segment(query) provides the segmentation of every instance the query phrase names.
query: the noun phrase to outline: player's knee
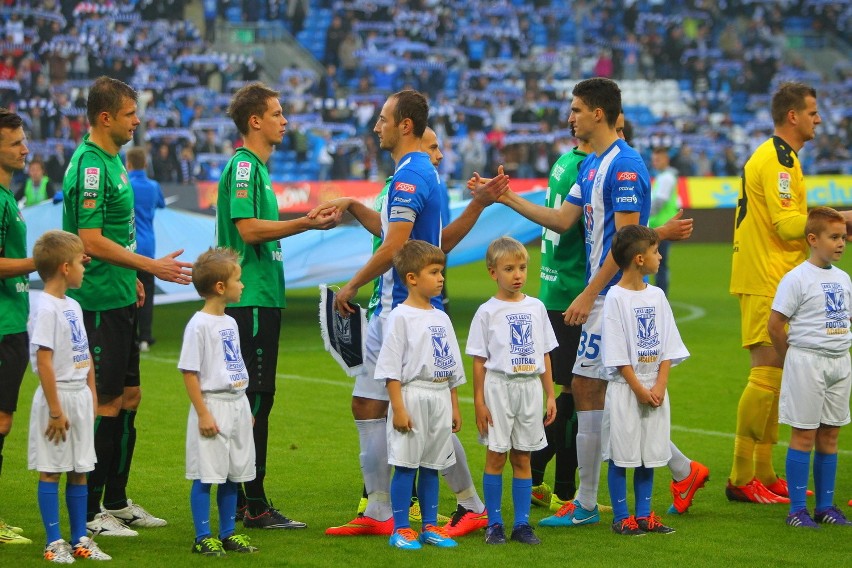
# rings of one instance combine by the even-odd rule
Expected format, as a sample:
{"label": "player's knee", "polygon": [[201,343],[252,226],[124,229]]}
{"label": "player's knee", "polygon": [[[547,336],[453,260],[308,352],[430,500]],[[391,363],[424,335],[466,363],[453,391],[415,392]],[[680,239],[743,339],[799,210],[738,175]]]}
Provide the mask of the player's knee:
{"label": "player's knee", "polygon": [[821,424],[816,433],[816,448],[819,453],[836,453],[839,433],[839,427],[823,425]]}
{"label": "player's knee", "polygon": [[528,451],[524,451],[512,449],[509,453],[509,459],[514,471],[518,472],[529,471],[530,467],[530,461],[531,453]]}
{"label": "player's knee", "polygon": [[507,453],[496,452],[489,449],[486,456],[486,470],[502,472],[507,458]]}
{"label": "player's knee", "polygon": [[117,417],[122,408],[123,395],[113,395],[98,393],[98,405],[97,414],[102,416]]}
{"label": "player's knee", "polygon": [[6,436],[11,430],[12,425],[13,421],[13,413],[0,411],[0,435]]}
{"label": "player's knee", "polygon": [[[738,409],[737,429],[736,434],[750,438],[757,441],[762,441],[768,434],[771,438],[771,428],[768,428],[768,423],[772,410],[774,399],[774,393],[749,383],[746,388],[739,402]],[[776,427],[776,441],[777,439],[777,425]]]}

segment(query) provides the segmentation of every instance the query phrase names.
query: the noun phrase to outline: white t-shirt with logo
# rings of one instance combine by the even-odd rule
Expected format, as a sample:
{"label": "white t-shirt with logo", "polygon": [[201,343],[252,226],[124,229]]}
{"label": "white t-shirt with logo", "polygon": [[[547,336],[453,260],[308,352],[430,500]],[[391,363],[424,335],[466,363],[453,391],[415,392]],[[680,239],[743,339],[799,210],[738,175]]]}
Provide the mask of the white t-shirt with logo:
{"label": "white t-shirt with logo", "polygon": [[472,320],[466,348],[466,355],[485,357],[485,369],[502,373],[511,378],[539,376],[545,372],[544,355],[556,348],[558,343],[550,323],[544,304],[537,298],[527,296],[517,302],[504,301],[493,297],[479,307]]}
{"label": "white t-shirt with logo", "polygon": [[384,382],[388,379],[400,380],[403,385],[416,381],[431,383],[447,383],[450,390],[466,382],[463,365],[457,339],[449,317],[439,309],[420,309],[400,303],[389,315],[385,329],[384,340],[376,365],[374,379]]}
{"label": "white t-shirt with logo", "polygon": [[34,373],[38,373],[37,352],[40,347],[51,349],[53,353],[53,366],[56,382],[86,381],[91,361],[87,336],[84,325],[81,307],[77,301],[69,297],[60,298],[44,293],[29,317],[28,329],[30,340],[30,359]]}
{"label": "white t-shirt with logo", "polygon": [[849,275],[838,267],[822,268],[806,261],[793,269],[782,278],[778,286],[772,308],[789,318],[788,344],[796,347],[815,350],[829,354],[838,354],[847,352],[852,344],[852,335],[850,335],[850,309],[852,286]]}
{"label": "white t-shirt with logo", "polygon": [[244,392],[248,385],[249,377],[242,357],[236,321],[228,315],[218,316],[197,311],[188,323],[185,330],[178,368],[182,371],[190,371],[198,374],[202,392]]}
{"label": "white t-shirt with logo", "polygon": [[630,365],[638,377],[657,375],[661,361],[671,360],[672,368],[690,356],[676,326],[671,308],[662,290],[648,284],[642,291],[629,290],[620,286],[611,287],[604,301],[602,331],[602,355],[606,378],[610,380],[624,380],[618,370],[619,366]]}

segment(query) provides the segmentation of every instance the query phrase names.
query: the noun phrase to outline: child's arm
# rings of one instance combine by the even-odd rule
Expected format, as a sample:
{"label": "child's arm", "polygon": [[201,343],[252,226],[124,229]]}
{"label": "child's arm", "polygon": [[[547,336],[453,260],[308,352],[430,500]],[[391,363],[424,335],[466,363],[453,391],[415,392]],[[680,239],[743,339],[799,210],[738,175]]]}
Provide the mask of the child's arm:
{"label": "child's arm", "polygon": [[[94,365],[90,364],[88,375],[87,376],[87,385],[90,390],[92,395],[94,416],[97,420],[98,403],[98,399],[96,387],[95,378]],[[92,357],[90,352],[90,363],[95,360]]]}
{"label": "child's arm", "polygon": [[473,365],[473,375],[474,397],[476,423],[478,431],[483,436],[487,434],[488,426],[493,426],[493,420],[489,410],[485,403],[484,393],[485,371],[485,358],[480,356],[474,356]]}
{"label": "child's arm", "polygon": [[402,433],[410,431],[413,427],[413,423],[406,409],[402,395],[401,388],[401,384],[400,380],[386,379],[386,386],[389,396],[391,406],[393,410],[393,425],[394,429]]}
{"label": "child's arm", "polygon": [[459,407],[458,400],[457,392],[457,388],[452,388],[451,391],[452,413],[452,432],[455,433],[460,431],[462,426],[462,418]]}
{"label": "child's arm", "polygon": [[636,396],[640,404],[649,404],[653,406],[659,406],[661,402],[654,393],[639,382],[632,365],[624,365],[617,368],[626,381]]}
{"label": "child's arm", "polygon": [[57,390],[55,373],[53,365],[53,350],[43,347],[39,347],[36,354],[39,378],[49,410],[49,417],[48,426],[45,432],[46,438],[58,445],[60,441],[64,442],[66,438],[66,432],[70,429],[70,424],[62,409]]}
{"label": "child's arm", "polygon": [[671,368],[671,360],[668,359],[661,362],[656,381],[653,387],[650,389],[651,393],[655,395],[659,401],[659,404],[662,404],[664,400],[666,392],[669,373]]}
{"label": "child's arm", "polygon": [[556,419],[556,409],[554,387],[552,379],[551,360],[548,352],[544,357],[545,367],[545,371],[540,377],[546,397],[546,413],[544,423],[545,427],[549,425]]}
{"label": "child's arm", "polygon": [[201,435],[205,437],[215,437],[220,431],[212,415],[204,402],[197,371],[183,371],[184,380],[187,392],[191,402],[198,416],[198,425]]}
{"label": "child's arm", "polygon": [[773,346],[781,361],[785,360],[786,354],[788,347],[788,335],[786,327],[789,318],[776,310],[772,310],[767,324],[768,330]]}

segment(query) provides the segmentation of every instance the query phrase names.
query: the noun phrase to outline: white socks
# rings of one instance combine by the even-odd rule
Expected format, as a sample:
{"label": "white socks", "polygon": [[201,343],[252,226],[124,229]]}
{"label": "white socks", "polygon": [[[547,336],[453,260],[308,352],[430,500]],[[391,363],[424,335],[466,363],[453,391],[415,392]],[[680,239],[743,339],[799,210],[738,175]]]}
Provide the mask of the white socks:
{"label": "white socks", "polygon": [[674,443],[670,441],[670,445],[672,456],[670,460],[667,464],[671,472],[674,481],[680,481],[686,478],[691,472],[691,460],[688,458],[676,447]]}
{"label": "white socks", "polygon": [[577,450],[577,457],[580,482],[576,498],[582,507],[588,510],[593,510],[597,504],[597,500],[600,476],[602,454],[601,449],[601,434],[603,410],[578,411],[578,433],[576,438]]}
{"label": "white socks", "polygon": [[455,494],[457,498],[457,504],[478,514],[484,512],[485,506],[478,495],[475,488],[467,461],[466,457],[466,453],[457,435],[454,432],[451,436],[456,459],[456,463],[442,470],[441,473],[448,485]]}
{"label": "white socks", "polygon": [[386,418],[368,420],[355,420],[359,436],[360,452],[359,456],[364,483],[368,496],[368,503],[364,515],[379,521],[385,521],[392,517],[392,510],[390,504],[390,484],[391,468],[388,462],[388,454],[386,432]]}

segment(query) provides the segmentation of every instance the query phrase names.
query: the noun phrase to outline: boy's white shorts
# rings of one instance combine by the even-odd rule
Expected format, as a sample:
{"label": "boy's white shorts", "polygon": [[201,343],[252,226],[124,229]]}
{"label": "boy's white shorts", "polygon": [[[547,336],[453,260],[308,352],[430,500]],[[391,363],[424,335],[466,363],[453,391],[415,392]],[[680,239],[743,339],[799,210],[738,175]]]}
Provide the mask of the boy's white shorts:
{"label": "boy's white shorts", "polygon": [[28,442],[28,469],[48,473],[74,472],[81,473],[93,471],[97,460],[94,445],[94,412],[92,394],[85,381],[79,381],[60,382],[56,384],[62,410],[70,425],[65,441],[49,441],[45,434],[48,426],[50,411],[41,386],[35,391],[30,416]]}
{"label": "boy's white shorts", "polygon": [[[602,449],[602,459],[606,461],[611,459],[618,466],[628,468],[643,466],[650,468],[665,466],[671,458],[670,437],[670,409],[668,393],[666,392],[663,404],[659,407],[639,403],[630,386],[625,382],[619,380],[610,382],[607,387],[601,435]],[[641,383],[648,388],[652,387],[656,380],[656,374],[649,376],[639,377]]]}
{"label": "boy's white shorts", "polygon": [[220,431],[213,437],[201,436],[198,425],[198,415],[191,405],[187,423],[186,442],[186,478],[192,480],[197,479],[204,483],[220,484],[226,481],[243,482],[255,479],[255,450],[252,429],[253,425],[250,406],[244,391],[235,393],[203,393],[204,402],[213,417]]}
{"label": "boy's white shorts", "polygon": [[479,436],[479,442],[495,452],[504,453],[512,449],[523,451],[536,451],[547,446],[543,423],[543,392],[539,376],[532,376],[520,378],[509,378],[503,373],[487,370],[484,385],[485,403],[491,414],[493,425],[489,425],[485,436]]}
{"label": "boy's white shorts", "polygon": [[810,430],[817,429],[821,424],[839,427],[850,423],[850,389],[852,389],[852,369],[848,352],[835,357],[809,350],[790,346],[787,352],[784,364],[779,405],[779,422],[798,428]]}
{"label": "boy's white shorts", "polygon": [[368,321],[367,336],[365,343],[364,363],[361,372],[356,375],[352,396],[384,401],[390,400],[384,382],[374,380],[375,367],[382,346],[387,317],[375,316]]}
{"label": "boy's white shorts", "polygon": [[601,351],[604,296],[599,295],[595,300],[586,322],[582,327],[581,339],[573,369],[573,373],[582,377],[597,379],[603,379],[605,375]]}
{"label": "boy's white shorts", "polygon": [[387,422],[388,461],[390,465],[412,468],[423,467],[438,470],[442,470],[456,463],[456,459],[451,437],[452,429],[452,408],[451,395],[447,383],[430,383],[423,381],[413,381],[402,386],[402,395],[406,410],[413,424],[413,429],[405,434],[395,430],[393,426],[393,407],[389,407]]}

